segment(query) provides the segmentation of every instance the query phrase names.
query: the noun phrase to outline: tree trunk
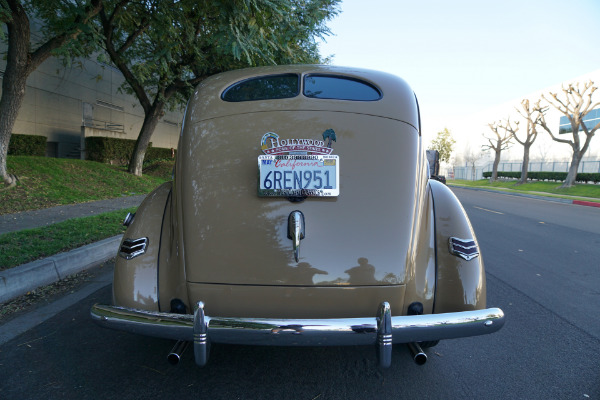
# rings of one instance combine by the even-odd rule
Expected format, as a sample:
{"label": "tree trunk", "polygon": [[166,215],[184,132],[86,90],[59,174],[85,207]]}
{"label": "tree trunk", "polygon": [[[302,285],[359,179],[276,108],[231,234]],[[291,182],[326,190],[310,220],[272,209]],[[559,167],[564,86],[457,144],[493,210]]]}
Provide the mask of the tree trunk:
{"label": "tree trunk", "polygon": [[8,148],[12,132],[17,116],[25,95],[26,79],[25,74],[20,74],[16,71],[8,72],[8,64],[4,77],[2,87],[2,97],[0,100],[0,114],[3,118],[0,118],[0,174],[6,186],[14,182],[14,177],[8,173],[6,162],[7,158]]}
{"label": "tree trunk", "polygon": [[528,171],[530,156],[530,151],[531,143],[524,145],[524,149],[523,162],[521,172],[521,176],[517,184],[519,185],[527,182]]}
{"label": "tree trunk", "polygon": [[146,113],[142,127],[139,134],[129,163],[128,172],[137,176],[142,176],[142,171],[145,154],[150,143],[151,137],[160,119],[163,115],[164,103],[158,102],[153,104],[148,113]]}
{"label": "tree trunk", "polygon": [[9,143],[13,128],[25,95],[27,77],[29,73],[28,66],[28,55],[30,35],[29,26],[29,21],[25,12],[20,5],[14,5],[12,11],[12,21],[6,24],[8,29],[8,45],[7,62],[2,84],[2,94],[0,102],[0,175],[5,185],[10,185],[15,183],[16,178],[8,172],[6,163]]}
{"label": "tree trunk", "polygon": [[497,181],[498,171],[498,166],[500,161],[501,151],[496,151],[495,154],[495,159],[494,159],[492,175],[490,181],[493,182]]}
{"label": "tree trunk", "polygon": [[567,176],[564,182],[559,188],[569,188],[573,186],[575,182],[579,165],[583,155],[583,152],[578,151],[574,150],[572,159]]}

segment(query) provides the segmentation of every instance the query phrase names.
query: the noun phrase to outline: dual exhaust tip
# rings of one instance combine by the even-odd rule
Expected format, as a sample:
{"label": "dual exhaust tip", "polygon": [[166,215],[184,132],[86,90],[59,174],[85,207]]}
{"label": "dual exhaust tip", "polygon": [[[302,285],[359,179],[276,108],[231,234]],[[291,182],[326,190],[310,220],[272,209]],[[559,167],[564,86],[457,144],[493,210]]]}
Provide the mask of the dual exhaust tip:
{"label": "dual exhaust tip", "polygon": [[427,356],[425,352],[424,352],[419,344],[415,342],[411,343],[408,343],[407,345],[411,353],[414,362],[418,365],[423,365],[425,364],[427,360]]}
{"label": "dual exhaust tip", "polygon": [[183,354],[187,348],[190,342],[186,341],[177,341],[177,342],[169,353],[167,357],[168,362],[172,365],[177,365],[181,360],[181,358]]}
{"label": "dual exhaust tip", "polygon": [[[183,354],[189,345],[189,341],[178,341],[169,353],[167,357],[168,362],[172,365],[177,365],[181,360]],[[410,351],[413,361],[418,365],[424,365],[427,360],[427,356],[418,343],[414,342],[412,343],[408,343],[407,345]]]}

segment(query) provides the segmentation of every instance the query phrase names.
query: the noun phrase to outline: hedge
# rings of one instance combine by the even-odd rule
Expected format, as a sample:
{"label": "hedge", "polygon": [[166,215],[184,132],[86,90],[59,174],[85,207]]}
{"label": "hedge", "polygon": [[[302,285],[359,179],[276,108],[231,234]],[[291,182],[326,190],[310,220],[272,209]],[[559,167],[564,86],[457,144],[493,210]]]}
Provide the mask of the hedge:
{"label": "hedge", "polygon": [[[121,165],[127,165],[133,152],[136,140],[101,137],[89,137],[85,139],[85,143],[87,154],[87,159],[104,163],[109,163]],[[152,143],[150,143],[144,158],[144,162],[160,159],[168,159],[172,158],[172,150],[165,148],[156,148],[152,147]]]}
{"label": "hedge", "polygon": [[[528,172],[527,176],[529,180],[552,181],[564,181],[567,176],[567,172],[555,172],[535,171],[533,172]],[[576,177],[576,182],[587,182],[600,183],[600,173],[578,173]],[[498,178],[517,179],[521,179],[521,172],[509,171],[498,171]],[[492,171],[482,173],[484,178],[491,178]]]}
{"label": "hedge", "polygon": [[177,151],[167,148],[161,148],[149,147],[146,152],[144,160],[147,161],[151,161],[161,159],[169,159],[173,158]]}
{"label": "hedge", "polygon": [[8,149],[8,155],[23,156],[46,156],[46,146],[47,138],[44,136],[16,134],[12,134],[10,138]]}

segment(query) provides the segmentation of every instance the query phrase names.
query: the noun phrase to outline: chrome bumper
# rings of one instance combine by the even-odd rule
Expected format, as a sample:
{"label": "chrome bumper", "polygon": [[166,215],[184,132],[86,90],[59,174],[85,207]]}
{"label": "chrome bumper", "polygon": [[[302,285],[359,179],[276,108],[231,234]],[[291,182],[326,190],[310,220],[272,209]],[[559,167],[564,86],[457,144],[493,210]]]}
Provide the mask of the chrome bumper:
{"label": "chrome bumper", "polygon": [[156,337],[185,341],[193,341],[196,363],[203,366],[207,361],[209,342],[219,343],[257,345],[306,346],[377,345],[381,366],[388,366],[391,362],[391,343],[408,343],[449,339],[487,334],[498,331],[504,325],[504,315],[501,309],[497,308],[450,313],[392,317],[389,304],[385,302],[381,304],[377,316],[361,318],[329,319],[287,319],[211,317],[204,314],[204,305],[199,302],[193,315],[153,312],[96,304],[91,309],[92,319],[103,327]]}

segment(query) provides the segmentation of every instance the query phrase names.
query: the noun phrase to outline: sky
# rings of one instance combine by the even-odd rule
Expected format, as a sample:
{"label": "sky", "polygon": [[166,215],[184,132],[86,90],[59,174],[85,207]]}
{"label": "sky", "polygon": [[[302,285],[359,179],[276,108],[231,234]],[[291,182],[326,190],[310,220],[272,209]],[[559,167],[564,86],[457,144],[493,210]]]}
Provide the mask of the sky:
{"label": "sky", "polygon": [[328,23],[332,33],[320,47],[322,56],[334,56],[331,64],[380,70],[400,76],[410,84],[418,97],[421,109],[424,133],[432,137],[455,117],[474,113],[600,69],[600,0],[504,0],[500,1],[472,0],[368,0],[344,0],[340,5],[340,14]]}

